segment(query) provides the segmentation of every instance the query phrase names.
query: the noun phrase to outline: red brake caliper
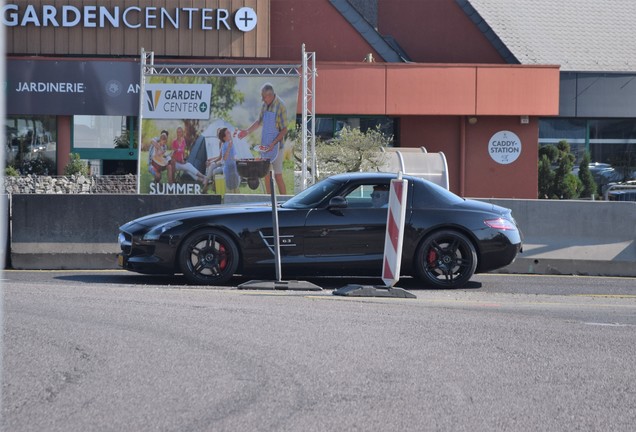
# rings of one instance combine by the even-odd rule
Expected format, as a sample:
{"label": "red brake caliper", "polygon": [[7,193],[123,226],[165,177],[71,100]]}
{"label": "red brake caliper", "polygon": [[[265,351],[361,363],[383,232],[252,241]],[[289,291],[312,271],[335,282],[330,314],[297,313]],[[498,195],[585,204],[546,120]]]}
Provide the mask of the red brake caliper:
{"label": "red brake caliper", "polygon": [[435,250],[434,249],[430,249],[427,255],[427,261],[429,265],[433,265],[437,259],[437,254]]}
{"label": "red brake caliper", "polygon": [[222,271],[226,266],[227,264],[227,257],[225,253],[225,249],[224,245],[221,244],[219,247],[219,256],[220,254],[223,258],[219,261],[219,266]]}

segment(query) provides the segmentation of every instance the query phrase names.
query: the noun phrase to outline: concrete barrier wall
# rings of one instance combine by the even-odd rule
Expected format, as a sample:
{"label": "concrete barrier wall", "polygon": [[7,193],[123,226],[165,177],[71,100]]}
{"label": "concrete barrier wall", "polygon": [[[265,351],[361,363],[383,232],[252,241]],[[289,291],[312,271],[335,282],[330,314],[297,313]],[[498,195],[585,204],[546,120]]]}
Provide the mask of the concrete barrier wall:
{"label": "concrete barrier wall", "polygon": [[[182,207],[220,203],[222,197],[189,195],[177,196],[140,195],[56,195],[25,194],[11,196],[10,266],[17,269],[104,269],[117,268],[115,256],[118,251],[117,240],[118,227],[129,220],[149,213]],[[510,208],[524,235],[524,250],[513,264],[500,271],[509,273],[570,274],[616,276],[636,276],[636,202],[482,199],[480,200]],[[225,202],[270,201],[269,195],[228,195]],[[287,196],[278,198],[283,201]]]}
{"label": "concrete barrier wall", "polygon": [[117,242],[118,227],[130,220],[146,214],[177,208],[221,203],[221,195],[120,195],[106,194],[76,195],[54,194],[15,194],[11,196],[10,227],[10,267],[17,269],[102,269],[117,268],[116,254],[119,250]]}
{"label": "concrete barrier wall", "polygon": [[615,276],[636,276],[636,202],[581,201],[490,199],[481,200],[512,209],[514,216],[524,235],[524,250],[513,264],[501,271],[510,273],[565,274]]}

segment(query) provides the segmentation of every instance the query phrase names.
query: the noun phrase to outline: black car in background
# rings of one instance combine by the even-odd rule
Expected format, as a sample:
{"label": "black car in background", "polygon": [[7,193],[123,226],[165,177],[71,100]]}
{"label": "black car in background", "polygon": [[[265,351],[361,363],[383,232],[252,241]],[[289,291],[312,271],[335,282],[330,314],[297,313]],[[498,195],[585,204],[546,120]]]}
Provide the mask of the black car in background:
{"label": "black car in background", "polygon": [[[189,283],[207,285],[227,283],[235,274],[252,277],[275,277],[275,264],[273,218],[271,203],[237,205],[215,205],[180,209],[149,215],[129,222],[120,227],[119,242],[122,251],[118,256],[120,267],[140,273],[165,274],[182,273]],[[383,173],[348,173],[333,176],[317,183],[278,206],[280,258],[283,276],[381,276],[387,216],[387,207],[373,207],[372,193],[378,186],[387,188],[397,174]],[[425,286],[448,288],[461,287],[477,272],[486,272],[506,266],[514,260],[522,245],[522,237],[509,209],[495,205],[461,198],[449,191],[423,179],[404,176],[408,183],[407,206],[401,268],[401,275],[409,275],[419,278]]]}

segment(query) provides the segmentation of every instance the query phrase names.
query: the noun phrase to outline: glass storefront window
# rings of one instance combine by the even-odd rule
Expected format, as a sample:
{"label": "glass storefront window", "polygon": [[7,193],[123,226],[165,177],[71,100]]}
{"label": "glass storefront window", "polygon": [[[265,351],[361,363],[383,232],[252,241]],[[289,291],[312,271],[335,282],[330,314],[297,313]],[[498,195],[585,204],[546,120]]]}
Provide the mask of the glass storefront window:
{"label": "glass storefront window", "polygon": [[575,156],[577,161],[581,160],[587,148],[587,121],[582,119],[549,118],[551,119],[540,119],[539,124],[539,144],[542,145],[552,144],[556,145],[559,141],[566,140],[570,144],[571,150]]}
{"label": "glass storefront window", "polygon": [[567,140],[570,145],[572,153],[576,156],[576,164],[580,163],[586,150],[590,153],[592,163],[606,164],[619,174],[618,179],[628,179],[636,177],[636,119],[578,119],[551,118],[547,119],[540,119],[539,126],[539,145],[556,144],[562,140]]}
{"label": "glass storefront window", "polygon": [[600,119],[598,120],[589,120],[589,141],[590,151],[593,157],[593,161],[607,163],[611,165],[626,179],[634,178],[636,175],[636,121],[632,119]]}
{"label": "glass storefront window", "polygon": [[327,140],[333,138],[334,134],[334,118],[327,118],[317,117],[316,120],[316,124],[315,133],[317,137],[323,140]]}
{"label": "glass storefront window", "polygon": [[77,115],[73,117],[73,147],[76,149],[103,149],[124,148],[128,148],[128,139],[127,116],[91,116]]}
{"label": "glass storefront window", "polygon": [[5,120],[6,141],[5,150],[6,165],[14,168],[24,175],[30,174],[45,175],[55,174],[56,166],[57,134],[56,116],[8,116]]}
{"label": "glass storefront window", "polygon": [[[315,118],[316,124],[315,131],[316,137],[324,141],[327,141],[337,136],[341,130],[345,127],[356,129],[360,129],[362,132],[379,127],[380,130],[384,135],[393,137],[393,145],[396,145],[397,137],[395,120],[388,117],[375,117],[371,116],[367,117],[323,116],[318,116]],[[301,125],[302,119],[299,115],[296,122]]]}
{"label": "glass storefront window", "polygon": [[137,173],[137,143],[135,137],[137,122],[137,117],[76,115],[73,119],[73,152],[79,153],[83,160],[90,161],[91,175],[120,175]]}

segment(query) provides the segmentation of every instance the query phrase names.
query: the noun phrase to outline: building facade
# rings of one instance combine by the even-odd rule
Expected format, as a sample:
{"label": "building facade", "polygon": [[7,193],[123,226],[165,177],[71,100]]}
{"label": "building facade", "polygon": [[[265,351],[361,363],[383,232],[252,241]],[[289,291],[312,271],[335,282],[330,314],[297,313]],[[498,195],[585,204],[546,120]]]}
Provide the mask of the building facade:
{"label": "building facade", "polygon": [[537,198],[537,154],[542,120],[559,116],[563,80],[559,64],[512,64],[472,19],[459,0],[434,0],[423,2],[397,0],[372,2],[371,14],[354,1],[320,0],[209,0],[199,5],[190,1],[129,1],[124,3],[83,0],[71,5],[49,0],[6,2],[2,16],[7,29],[7,163],[16,167],[47,163],[51,173],[62,174],[71,153],[79,153],[100,175],[135,172],[139,155],[137,141],[141,48],[154,53],[156,63],[191,64],[300,64],[302,44],[317,60],[315,103],[316,132],[319,137],[331,138],[344,126],[367,128],[378,126],[392,136],[394,147],[424,147],[430,152],[443,152],[448,162],[451,191],[474,197]]}

